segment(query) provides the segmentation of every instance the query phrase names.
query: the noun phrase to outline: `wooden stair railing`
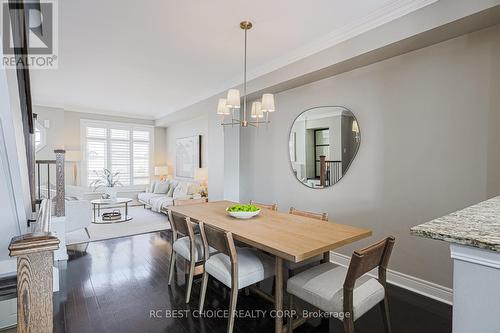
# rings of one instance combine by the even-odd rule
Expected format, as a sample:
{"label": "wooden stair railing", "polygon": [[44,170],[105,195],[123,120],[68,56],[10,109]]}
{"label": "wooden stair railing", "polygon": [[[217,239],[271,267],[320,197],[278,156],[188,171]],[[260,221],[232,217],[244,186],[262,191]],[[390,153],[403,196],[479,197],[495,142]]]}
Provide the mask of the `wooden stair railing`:
{"label": "wooden stair railing", "polygon": [[325,186],[331,186],[338,182],[342,176],[341,173],[342,161],[336,161],[326,160],[326,156],[320,156],[320,186],[324,187]]}
{"label": "wooden stair railing", "polygon": [[17,332],[53,332],[53,275],[54,251],[59,248],[59,239],[50,232],[51,209],[52,203],[50,199],[44,199],[41,203],[36,225],[33,232],[12,238],[11,242],[9,246],[10,256],[17,257]]}

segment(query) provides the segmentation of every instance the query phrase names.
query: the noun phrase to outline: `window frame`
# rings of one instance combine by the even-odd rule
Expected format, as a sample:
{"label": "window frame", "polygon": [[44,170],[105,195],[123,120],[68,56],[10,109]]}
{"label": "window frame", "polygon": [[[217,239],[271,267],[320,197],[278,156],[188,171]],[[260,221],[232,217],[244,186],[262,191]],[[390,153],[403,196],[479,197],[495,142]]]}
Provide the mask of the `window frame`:
{"label": "window frame", "polygon": [[[141,190],[150,185],[153,178],[154,164],[154,126],[131,123],[87,119],[80,119],[80,140],[82,155],[84,156],[81,167],[81,181],[82,187],[89,189],[87,175],[88,162],[87,155],[87,135],[86,127],[97,127],[106,128],[106,138],[101,140],[106,141],[106,168],[110,168],[111,144],[110,129],[121,129],[129,131],[130,154],[129,175],[130,185],[119,186],[119,191],[136,190]],[[147,184],[140,184],[134,185],[133,160],[133,146],[135,141],[133,139],[133,131],[136,130],[149,132],[149,180]],[[145,141],[135,140],[138,142],[147,142]],[[116,141],[120,141],[118,138]]]}

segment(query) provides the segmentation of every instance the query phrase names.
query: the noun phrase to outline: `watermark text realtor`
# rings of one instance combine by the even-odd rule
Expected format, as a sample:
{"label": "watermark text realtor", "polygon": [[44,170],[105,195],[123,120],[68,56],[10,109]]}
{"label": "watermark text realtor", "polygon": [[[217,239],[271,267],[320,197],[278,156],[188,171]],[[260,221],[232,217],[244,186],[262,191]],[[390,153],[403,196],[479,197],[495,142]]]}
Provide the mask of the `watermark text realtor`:
{"label": "watermark text realtor", "polygon": [[57,2],[48,0],[34,1],[26,0],[23,2],[2,0],[1,5],[1,25],[2,51],[1,66],[4,68],[29,67],[31,69],[56,69],[58,64],[58,27]]}

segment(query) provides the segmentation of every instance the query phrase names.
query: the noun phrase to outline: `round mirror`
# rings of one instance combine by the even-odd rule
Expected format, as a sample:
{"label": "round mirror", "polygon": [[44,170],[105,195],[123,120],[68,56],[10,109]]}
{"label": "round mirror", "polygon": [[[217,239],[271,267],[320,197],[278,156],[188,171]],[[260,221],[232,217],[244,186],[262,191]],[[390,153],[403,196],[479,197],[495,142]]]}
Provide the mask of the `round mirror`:
{"label": "round mirror", "polygon": [[305,185],[312,188],[325,188],[334,185],[344,176],[355,157],[360,144],[360,130],[359,125],[353,113],[344,107],[334,106],[311,108],[303,112],[296,118],[290,131],[289,148],[291,167],[296,178]]}

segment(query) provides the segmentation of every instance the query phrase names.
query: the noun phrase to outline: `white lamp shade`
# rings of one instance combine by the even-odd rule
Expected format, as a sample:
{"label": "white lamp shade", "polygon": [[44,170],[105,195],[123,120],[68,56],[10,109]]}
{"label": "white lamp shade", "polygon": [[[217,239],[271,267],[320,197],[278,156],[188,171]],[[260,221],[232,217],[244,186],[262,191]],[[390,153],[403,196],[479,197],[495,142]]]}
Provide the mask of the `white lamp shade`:
{"label": "white lamp shade", "polygon": [[157,166],[154,168],[154,172],[155,176],[161,176],[168,175],[168,166]]}
{"label": "white lamp shade", "polygon": [[228,108],[240,108],[240,94],[239,90],[235,89],[230,89],[227,94],[227,99],[226,104]]}
{"label": "white lamp shade", "polygon": [[274,112],[275,110],[275,106],[274,95],[272,94],[263,94],[262,97],[262,106],[261,108],[263,112]]}
{"label": "white lamp shade", "polygon": [[251,118],[263,118],[263,113],[261,109],[261,102],[254,102],[252,103],[251,114]]}
{"label": "white lamp shade", "polygon": [[221,98],[220,100],[219,98],[217,109],[217,114],[222,115],[228,115],[230,114],[230,110],[228,106],[227,105],[227,101],[225,98]]}

